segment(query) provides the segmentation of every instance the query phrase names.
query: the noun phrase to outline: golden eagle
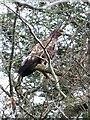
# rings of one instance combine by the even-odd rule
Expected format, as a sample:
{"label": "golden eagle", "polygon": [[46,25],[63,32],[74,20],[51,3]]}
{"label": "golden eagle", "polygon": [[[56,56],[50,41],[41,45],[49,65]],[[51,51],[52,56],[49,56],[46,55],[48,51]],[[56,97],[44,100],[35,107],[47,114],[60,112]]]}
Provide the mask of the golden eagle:
{"label": "golden eagle", "polygon": [[[40,44],[38,42],[32,49],[30,53],[22,63],[18,71],[19,75],[22,77],[28,76],[29,75],[35,71],[35,67],[39,64],[46,64],[48,60],[47,61],[47,56],[45,52],[44,51],[44,50]],[[52,59],[56,52],[56,45],[58,37],[64,34],[63,30],[59,29],[56,29],[52,32],[51,32],[50,36],[44,40],[43,39],[42,43],[47,50],[47,51],[49,54],[51,59]]]}

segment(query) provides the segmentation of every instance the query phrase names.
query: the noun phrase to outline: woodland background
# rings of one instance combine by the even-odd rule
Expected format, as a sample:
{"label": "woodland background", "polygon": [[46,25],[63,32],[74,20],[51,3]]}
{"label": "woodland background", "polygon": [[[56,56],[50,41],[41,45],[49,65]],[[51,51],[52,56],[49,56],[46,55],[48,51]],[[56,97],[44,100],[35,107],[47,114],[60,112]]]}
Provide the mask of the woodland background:
{"label": "woodland background", "polygon": [[[1,60],[0,65],[0,70],[3,75],[3,80],[1,77],[0,81],[4,81],[4,84],[0,86],[1,91],[0,92],[0,118],[26,118],[35,119],[39,118],[39,120],[51,118],[57,118],[74,119],[85,118],[90,119],[90,3],[81,1],[82,2],[61,2],[58,0],[59,2],[51,0],[42,0],[34,1],[36,0],[30,1],[23,2],[5,3],[1,4],[6,11],[6,12],[3,11],[0,15],[0,44],[1,42],[0,49],[0,56]],[[50,33],[52,31],[57,28],[61,28],[65,31],[72,35],[71,36],[59,37],[58,44],[58,50],[56,56],[52,60],[52,65],[56,75],[58,79],[58,81],[55,80],[53,75],[48,66],[42,69],[51,76],[47,79],[43,74],[41,68],[37,68],[37,69],[34,73],[27,77],[25,77],[18,88],[15,87],[18,83],[18,76],[17,72],[20,65],[22,61],[28,54],[32,49],[32,48],[37,42],[35,35],[41,41],[45,39]],[[67,97],[60,95],[60,89],[66,96]],[[7,86],[4,85],[5,84],[4,80],[7,81]],[[23,96],[20,96],[21,91],[23,94]],[[57,87],[57,81],[59,86]],[[33,32],[35,36],[31,33]]]}

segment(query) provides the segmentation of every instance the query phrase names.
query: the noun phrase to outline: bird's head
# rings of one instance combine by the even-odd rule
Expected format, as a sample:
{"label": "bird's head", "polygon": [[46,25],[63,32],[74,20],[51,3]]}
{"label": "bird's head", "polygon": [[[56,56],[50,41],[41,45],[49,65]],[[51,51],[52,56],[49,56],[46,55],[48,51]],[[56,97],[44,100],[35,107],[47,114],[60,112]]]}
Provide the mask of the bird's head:
{"label": "bird's head", "polygon": [[59,36],[64,35],[70,36],[69,35],[65,33],[62,29],[55,29],[51,34],[51,36],[57,39]]}

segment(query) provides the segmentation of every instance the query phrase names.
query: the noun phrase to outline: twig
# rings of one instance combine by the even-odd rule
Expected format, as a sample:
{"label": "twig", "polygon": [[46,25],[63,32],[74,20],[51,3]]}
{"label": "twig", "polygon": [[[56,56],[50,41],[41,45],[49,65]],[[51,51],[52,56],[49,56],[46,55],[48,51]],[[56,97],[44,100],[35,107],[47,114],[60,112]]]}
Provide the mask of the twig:
{"label": "twig", "polygon": [[39,120],[42,120],[44,111],[45,106],[47,98],[47,96],[46,94],[45,101],[43,103],[41,110],[41,112]]}
{"label": "twig", "polygon": [[[23,107],[18,104],[20,103],[16,103],[16,105],[17,105],[28,115],[35,120],[36,120],[34,116],[26,111]],[[3,92],[5,92],[7,96],[11,98],[11,97],[10,93],[3,88],[1,84],[0,87],[1,88]]]}
{"label": "twig", "polygon": [[49,104],[45,110],[42,114],[42,116],[41,120],[45,120],[45,119],[50,111],[52,110],[52,105],[54,104]]}
{"label": "twig", "polygon": [[67,97],[63,92],[60,87],[58,78],[57,77],[51,64],[51,61],[49,65],[50,65],[50,68],[54,77],[56,81],[56,86],[59,91],[59,95],[60,93],[65,99]]}
{"label": "twig", "polygon": [[59,113],[63,113],[62,114],[65,118],[69,120],[69,119],[61,109],[61,108],[57,106],[59,105],[56,105],[55,101],[54,103],[55,107],[61,112]]}
{"label": "twig", "polygon": [[6,96],[7,94],[10,98],[11,97],[10,93],[3,88],[1,84],[0,87],[2,90],[2,91],[6,93]]}
{"label": "twig", "polygon": [[89,74],[88,71],[77,61],[74,57],[73,59],[77,64],[78,65],[79,65],[88,76],[90,76],[90,72]]}
{"label": "twig", "polygon": [[28,110],[26,110],[21,106],[17,103],[17,106],[18,104],[20,108],[29,116],[35,120],[37,120],[33,115],[28,112],[26,111]]}

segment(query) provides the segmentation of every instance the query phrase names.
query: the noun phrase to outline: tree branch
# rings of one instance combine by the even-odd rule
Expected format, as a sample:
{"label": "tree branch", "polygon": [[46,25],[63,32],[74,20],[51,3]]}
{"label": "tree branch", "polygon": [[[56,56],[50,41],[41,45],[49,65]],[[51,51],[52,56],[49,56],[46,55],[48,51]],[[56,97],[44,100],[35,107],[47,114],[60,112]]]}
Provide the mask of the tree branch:
{"label": "tree branch", "polygon": [[[84,2],[86,1],[84,0],[58,0],[45,5],[42,7],[37,7],[23,1],[24,2],[22,2],[15,0],[15,2],[14,3],[19,5],[21,7],[22,5],[25,9],[25,7],[28,8],[29,8],[33,10],[37,10],[42,11],[52,8],[50,7],[54,7],[56,5],[61,4],[59,3],[70,2],[82,2],[80,1]],[[90,2],[89,0],[88,0],[85,2]]]}
{"label": "tree branch", "polygon": [[[12,44],[10,57],[9,62],[9,67],[8,74],[10,87],[10,95],[13,96],[13,88],[11,76],[11,71],[13,59],[14,52],[15,40],[15,28],[16,24],[17,14],[14,19],[14,23],[13,28],[12,39],[11,37],[12,41]],[[18,11],[18,6],[16,11],[17,13]]]}
{"label": "tree branch", "polygon": [[0,86],[1,90],[5,93],[7,94],[5,95],[9,95],[7,96],[11,97],[10,93],[3,88],[1,84]]}
{"label": "tree branch", "polygon": [[[7,91],[0,85],[1,90],[9,97],[11,98],[12,105],[15,105],[15,104],[19,106],[25,113],[35,120],[36,120],[34,116],[26,111],[23,107],[18,104],[20,103],[15,103],[13,104],[13,102],[15,102],[13,97],[11,97],[10,93]],[[15,106],[13,106],[13,107],[14,107]]]}

